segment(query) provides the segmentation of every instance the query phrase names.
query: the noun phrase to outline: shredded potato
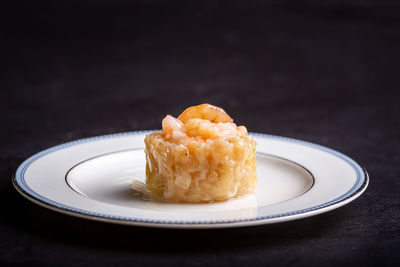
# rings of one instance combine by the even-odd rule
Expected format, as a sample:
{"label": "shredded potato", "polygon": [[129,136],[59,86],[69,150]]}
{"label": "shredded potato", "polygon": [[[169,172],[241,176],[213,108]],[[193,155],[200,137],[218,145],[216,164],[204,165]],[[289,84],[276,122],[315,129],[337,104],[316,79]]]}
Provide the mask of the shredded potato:
{"label": "shredded potato", "polygon": [[228,115],[220,108],[207,104],[188,108],[180,117],[184,116],[183,122],[179,119],[167,115],[162,123],[163,131],[150,134],[145,137],[146,153],[146,185],[154,193],[167,200],[177,202],[202,203],[206,202],[223,201],[253,192],[257,184],[255,151],[256,143],[248,134],[245,126],[236,126]]}

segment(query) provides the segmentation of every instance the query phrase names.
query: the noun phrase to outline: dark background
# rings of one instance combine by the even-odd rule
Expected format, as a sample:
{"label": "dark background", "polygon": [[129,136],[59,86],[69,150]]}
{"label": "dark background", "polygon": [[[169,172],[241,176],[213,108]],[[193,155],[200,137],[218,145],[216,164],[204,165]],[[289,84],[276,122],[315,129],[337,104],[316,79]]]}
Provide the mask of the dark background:
{"label": "dark background", "polygon": [[[3,5],[0,9],[1,36],[0,169],[0,265],[23,265],[146,265],[224,265],[247,266],[309,265],[320,266],[357,265],[383,265],[394,266],[400,264],[399,211],[400,130],[399,119],[400,5],[398,1],[300,1],[201,1],[60,1],[55,4],[50,1],[34,1]],[[41,208],[20,196],[12,187],[11,178],[19,164],[27,157],[50,146],[80,138],[119,132],[159,128],[162,117],[168,113],[177,116],[186,106],[207,102],[224,107],[238,124],[245,124],[250,131],[267,133],[297,138],[325,145],[349,155],[367,169],[371,178],[369,188],[359,199],[340,209],[308,219],[275,225],[238,229],[196,231],[161,230],[105,224],[71,217]]]}

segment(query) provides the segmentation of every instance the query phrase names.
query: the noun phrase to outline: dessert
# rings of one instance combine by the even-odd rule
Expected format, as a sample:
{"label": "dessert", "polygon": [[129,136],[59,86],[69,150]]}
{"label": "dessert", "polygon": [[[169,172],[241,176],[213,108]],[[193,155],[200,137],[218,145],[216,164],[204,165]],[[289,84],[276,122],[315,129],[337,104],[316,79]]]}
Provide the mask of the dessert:
{"label": "dessert", "polygon": [[248,133],[246,127],[236,125],[228,114],[221,108],[208,104],[204,104],[187,108],[178,118],[168,115],[162,120],[162,132],[155,132],[145,136],[146,170],[146,184],[149,190],[168,201],[179,202],[198,203],[222,201],[252,193],[257,185],[255,149],[257,144]]}

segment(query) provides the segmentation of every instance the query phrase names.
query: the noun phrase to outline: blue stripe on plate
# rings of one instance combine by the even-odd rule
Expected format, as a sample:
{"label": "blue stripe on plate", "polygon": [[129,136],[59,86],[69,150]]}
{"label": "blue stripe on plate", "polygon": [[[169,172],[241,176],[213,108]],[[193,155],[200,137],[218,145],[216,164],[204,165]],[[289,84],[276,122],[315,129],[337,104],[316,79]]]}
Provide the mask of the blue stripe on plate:
{"label": "blue stripe on plate", "polygon": [[172,220],[151,220],[138,218],[119,216],[114,216],[102,213],[93,212],[72,207],[56,202],[44,197],[31,189],[26,183],[24,175],[27,168],[36,160],[46,155],[59,150],[84,143],[93,142],[99,140],[115,138],[126,136],[150,133],[154,131],[137,131],[133,132],[125,132],[82,139],[58,145],[42,151],[25,160],[18,168],[15,175],[14,183],[25,193],[37,200],[54,207],[64,210],[79,214],[98,217],[113,220],[136,222],[155,224],[186,224],[190,225],[205,224],[222,224],[255,221],[297,215],[324,208],[331,205],[336,204],[348,198],[358,191],[366,181],[366,177],[361,167],[353,160],[347,156],[335,150],[316,144],[300,140],[284,137],[258,133],[249,133],[253,136],[260,138],[273,139],[301,145],[314,148],[328,153],[340,158],[349,164],[354,170],[357,176],[356,181],[349,191],[338,197],[328,202],[308,208],[285,213],[281,213],[265,216],[260,216],[253,218],[238,219],[232,220],[214,220],[194,221]]}

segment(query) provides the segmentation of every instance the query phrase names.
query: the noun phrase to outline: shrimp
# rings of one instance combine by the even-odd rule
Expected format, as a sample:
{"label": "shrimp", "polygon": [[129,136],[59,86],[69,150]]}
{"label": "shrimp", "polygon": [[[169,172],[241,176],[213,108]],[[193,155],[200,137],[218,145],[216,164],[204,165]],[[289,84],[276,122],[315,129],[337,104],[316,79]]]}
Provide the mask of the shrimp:
{"label": "shrimp", "polygon": [[173,131],[179,131],[182,129],[183,125],[183,123],[178,119],[177,119],[170,115],[167,115],[162,121],[162,126],[164,134],[171,135],[175,132]]}
{"label": "shrimp", "polygon": [[215,138],[219,136],[217,129],[215,124],[207,120],[206,120],[195,118],[188,120],[185,125],[185,131],[188,136],[195,137],[201,137],[207,139],[211,138]]}
{"label": "shrimp", "polygon": [[200,119],[207,120],[214,123],[225,122],[233,122],[232,118],[221,108],[210,104],[200,104],[202,105],[193,106],[186,109],[177,119],[184,123],[190,119],[196,118]]}

